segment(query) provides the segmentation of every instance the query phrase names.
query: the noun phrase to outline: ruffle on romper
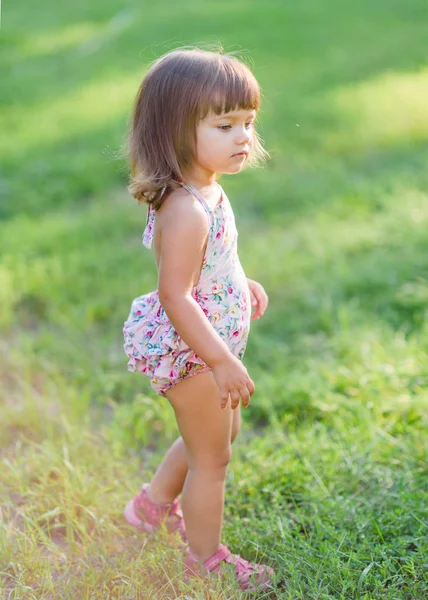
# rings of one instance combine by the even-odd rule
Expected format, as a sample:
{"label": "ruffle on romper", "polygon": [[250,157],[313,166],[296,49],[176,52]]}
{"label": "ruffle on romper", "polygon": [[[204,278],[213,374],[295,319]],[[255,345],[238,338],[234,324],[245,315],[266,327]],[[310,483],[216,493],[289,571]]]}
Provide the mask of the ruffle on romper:
{"label": "ruffle on romper", "polygon": [[159,300],[158,291],[156,290],[148,294],[135,298],[132,303],[130,313],[123,329],[125,342],[124,347],[125,352],[129,358],[128,365],[128,370],[134,372],[139,371],[153,379],[159,380],[163,379],[176,380],[182,377],[187,373],[194,369],[194,365],[207,366],[185,343],[173,327]]}

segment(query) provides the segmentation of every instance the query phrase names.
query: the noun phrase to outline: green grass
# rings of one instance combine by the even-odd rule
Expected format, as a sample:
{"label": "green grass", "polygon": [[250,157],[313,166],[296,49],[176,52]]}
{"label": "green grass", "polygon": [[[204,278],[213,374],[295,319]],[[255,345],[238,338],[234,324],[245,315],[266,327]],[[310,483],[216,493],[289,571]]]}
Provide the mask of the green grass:
{"label": "green grass", "polygon": [[127,372],[121,330],[133,297],[157,287],[153,256],[140,245],[146,213],[126,195],[127,165],[118,157],[135,93],[149,61],[176,45],[220,42],[228,50],[245,50],[265,91],[259,126],[272,157],[266,167],[221,180],[233,202],[240,233],[240,255],[248,276],[264,283],[271,305],[262,320],[254,323],[244,363],[258,386],[234,449],[227,482],[224,542],[247,558],[271,562],[281,581],[273,597],[290,600],[421,600],[427,596],[427,495],[428,319],[428,72],[425,49],[427,6],[423,0],[365,0],[352,6],[338,1],[293,3],[278,1],[100,2],[61,4],[47,1],[3,6],[0,105],[0,217],[0,324],[2,335],[0,363],[0,599],[99,599],[242,598],[235,586],[186,586],[180,579],[180,554],[163,533],[151,540],[137,535],[123,523],[123,504],[152,473],[178,432],[169,403],[153,394],[145,378]]}

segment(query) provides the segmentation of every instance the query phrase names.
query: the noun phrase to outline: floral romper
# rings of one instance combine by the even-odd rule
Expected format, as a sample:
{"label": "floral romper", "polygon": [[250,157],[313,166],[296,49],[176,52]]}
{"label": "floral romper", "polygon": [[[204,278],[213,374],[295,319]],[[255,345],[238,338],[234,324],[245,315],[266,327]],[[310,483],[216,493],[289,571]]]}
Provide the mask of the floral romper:
{"label": "floral romper", "polygon": [[[233,210],[223,189],[220,203],[212,210],[198,191],[190,185],[180,184],[200,202],[206,212],[209,223],[209,235],[198,284],[192,288],[192,296],[198,303],[213,327],[229,348],[233,355],[241,360],[245,352],[250,328],[251,308],[250,293],[247,280],[237,254],[237,232]],[[201,358],[196,355],[175,330],[159,300],[158,289],[133,299],[128,319],[124,324],[123,332],[125,341],[124,350],[129,358],[127,370],[141,372],[150,378],[152,388],[163,397],[168,389],[184,379],[212,369]],[[153,207],[149,206],[147,225],[143,235],[143,244],[150,249],[152,244],[155,214]]]}

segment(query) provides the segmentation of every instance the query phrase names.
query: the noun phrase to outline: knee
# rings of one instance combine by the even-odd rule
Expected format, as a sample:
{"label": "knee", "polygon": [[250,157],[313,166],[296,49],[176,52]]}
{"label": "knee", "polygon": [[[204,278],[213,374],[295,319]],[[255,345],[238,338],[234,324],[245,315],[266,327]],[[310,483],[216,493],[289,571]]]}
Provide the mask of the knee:
{"label": "knee", "polygon": [[189,470],[201,470],[205,472],[224,472],[226,471],[232,456],[232,450],[230,445],[222,450],[221,451],[198,455],[189,458]]}

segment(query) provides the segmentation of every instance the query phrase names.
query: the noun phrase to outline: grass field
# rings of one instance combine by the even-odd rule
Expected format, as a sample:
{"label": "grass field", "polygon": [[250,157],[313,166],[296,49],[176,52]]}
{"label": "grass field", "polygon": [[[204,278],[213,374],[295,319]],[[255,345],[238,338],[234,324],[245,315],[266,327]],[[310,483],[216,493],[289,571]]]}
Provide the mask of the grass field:
{"label": "grass field", "polygon": [[240,257],[248,276],[264,284],[271,303],[265,317],[253,324],[245,363],[257,387],[235,446],[227,480],[224,539],[232,551],[273,565],[281,582],[269,597],[291,600],[424,600],[428,595],[427,491],[428,321],[428,58],[426,48],[427,3],[423,0],[363,0],[357,3],[276,0],[156,2],[85,1],[32,3],[27,0],[3,6],[1,39],[0,186],[0,382],[0,599],[243,599],[236,586],[187,586],[181,581],[180,553],[163,533],[151,540],[131,532],[122,519],[123,505],[150,476],[178,433],[169,403],[154,395],[144,377],[127,372],[121,330],[133,298],[157,287],[153,256],[140,245],[146,214],[126,193],[127,164],[118,157],[136,90],[150,60],[179,45],[221,43],[226,50],[244,50],[265,92],[259,129],[272,156],[266,167],[221,179],[234,207],[239,230]]}

